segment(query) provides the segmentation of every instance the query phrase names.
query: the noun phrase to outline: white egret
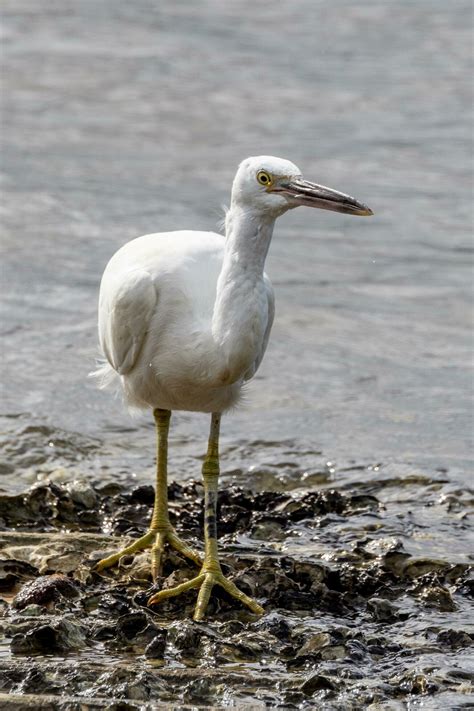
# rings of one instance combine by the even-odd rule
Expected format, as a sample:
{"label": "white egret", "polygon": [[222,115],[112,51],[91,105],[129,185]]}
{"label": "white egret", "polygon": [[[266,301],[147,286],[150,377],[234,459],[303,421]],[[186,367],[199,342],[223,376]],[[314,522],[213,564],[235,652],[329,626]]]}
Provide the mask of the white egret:
{"label": "white egret", "polygon": [[[107,362],[100,370],[106,381],[119,377],[127,404],[153,410],[157,431],[157,469],[154,511],[148,532],[133,544],[98,562],[97,569],[102,570],[113,565],[124,555],[151,547],[151,571],[154,579],[159,573],[166,542],[202,567],[199,574],[187,582],[154,594],[149,601],[150,606],[192,588],[200,588],[194,618],[202,619],[214,585],[218,584],[256,613],[263,613],[261,606],[242,592],[222,574],[217,547],[216,514],[219,467],[218,443],[221,414],[238,403],[243,384],[255,374],[262,360],[268,341],[274,315],[274,293],[264,266],[276,218],[290,209],[303,205],[355,215],[372,215],[371,209],[350,196],[304,180],[299,169],[290,161],[268,156],[246,158],[239,166],[232,187],[231,204],[225,219],[225,236],[211,232],[179,231],[144,235],[125,244],[108,263],[101,282],[99,306],[99,340]],[[167,483],[167,439],[172,409],[212,413],[207,453],[202,468],[205,497],[205,550],[203,560],[176,535],[168,516]]]}

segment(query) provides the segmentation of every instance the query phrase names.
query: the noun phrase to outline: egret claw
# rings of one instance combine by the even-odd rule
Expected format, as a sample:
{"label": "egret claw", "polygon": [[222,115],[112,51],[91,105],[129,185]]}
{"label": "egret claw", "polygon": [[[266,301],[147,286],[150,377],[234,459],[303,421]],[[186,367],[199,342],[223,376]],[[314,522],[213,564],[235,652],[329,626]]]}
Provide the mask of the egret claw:
{"label": "egret claw", "polygon": [[171,526],[163,530],[156,530],[150,529],[146,534],[130,545],[122,549],[116,553],[99,561],[95,566],[95,570],[99,572],[116,564],[123,556],[132,555],[139,551],[151,548],[151,570],[153,581],[161,574],[163,556],[166,542],[177,551],[194,562],[198,565],[202,565],[202,560],[198,554],[186,543],[179,538]]}
{"label": "egret claw", "polygon": [[154,594],[148,601],[148,606],[156,604],[185,592],[194,588],[200,588],[197,602],[193,617],[194,620],[199,621],[203,619],[211,595],[212,589],[216,584],[222,587],[227,593],[247,606],[250,610],[256,614],[263,614],[264,610],[257,602],[238,589],[236,585],[225,577],[221,570],[207,570],[204,566],[201,573],[194,578],[169,589],[162,590]]}

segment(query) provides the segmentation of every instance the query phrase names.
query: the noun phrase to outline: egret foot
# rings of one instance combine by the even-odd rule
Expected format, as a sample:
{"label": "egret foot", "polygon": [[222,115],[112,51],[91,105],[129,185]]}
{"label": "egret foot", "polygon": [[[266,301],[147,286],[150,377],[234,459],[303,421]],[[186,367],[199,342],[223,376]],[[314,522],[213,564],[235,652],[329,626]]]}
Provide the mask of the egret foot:
{"label": "egret foot", "polygon": [[116,564],[123,556],[132,555],[139,551],[151,548],[151,573],[154,581],[162,572],[162,565],[166,541],[173,548],[186,557],[190,559],[198,565],[202,565],[202,560],[198,554],[186,543],[179,538],[171,525],[169,527],[157,529],[151,529],[143,536],[130,545],[110,556],[101,560],[96,564],[95,569],[99,572]]}
{"label": "egret foot", "polygon": [[218,556],[216,515],[219,466],[218,441],[221,413],[213,413],[211,417],[211,426],[208,445],[208,450],[203,465],[204,493],[204,521],[205,555],[200,574],[194,578],[188,581],[169,589],[163,590],[153,595],[148,602],[149,606],[178,595],[194,588],[199,588],[198,598],[193,618],[198,621],[203,619],[214,585],[219,585],[232,596],[247,606],[253,612],[257,614],[263,614],[264,610],[258,603],[238,589],[236,585],[223,575]]}
{"label": "egret foot", "polygon": [[193,617],[197,621],[202,620],[204,616],[210,597],[213,586],[218,585],[223,588],[226,592],[250,608],[251,611],[257,614],[263,614],[264,610],[257,602],[239,590],[235,584],[226,578],[223,574],[219,564],[212,566],[208,566],[205,564],[202,568],[201,573],[194,578],[188,581],[169,589],[163,590],[153,595],[149,600],[147,604],[150,606],[161,602],[169,598],[174,597],[191,589],[200,588],[197,602]]}

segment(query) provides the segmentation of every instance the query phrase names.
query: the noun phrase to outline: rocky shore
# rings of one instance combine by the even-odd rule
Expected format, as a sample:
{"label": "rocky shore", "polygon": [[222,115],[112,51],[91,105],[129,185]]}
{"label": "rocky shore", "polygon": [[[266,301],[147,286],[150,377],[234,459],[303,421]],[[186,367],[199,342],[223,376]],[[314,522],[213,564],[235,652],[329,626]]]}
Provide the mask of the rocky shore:
{"label": "rocky shore", "polygon": [[[220,539],[226,574],[264,606],[267,613],[259,619],[216,589],[205,622],[192,622],[194,591],[150,609],[146,603],[152,591],[186,580],[195,573],[186,560],[170,552],[161,578],[153,585],[149,577],[147,552],[122,560],[121,567],[99,575],[92,568],[101,555],[144,532],[151,513],[153,487],[76,481],[67,485],[45,482],[21,494],[0,496],[2,621],[3,647],[0,663],[2,708],[107,709],[214,707],[258,708],[275,707],[308,709],[322,703],[325,709],[372,708],[404,709],[407,699],[426,708],[468,708],[473,679],[468,659],[474,636],[468,624],[473,584],[469,563],[409,554],[402,540],[411,521],[411,535],[423,533],[408,510],[398,510],[399,531],[395,530],[387,503],[394,481],[355,483],[343,489],[288,492],[254,492],[231,486],[222,490],[219,502]],[[198,548],[202,539],[202,488],[193,481],[187,485],[170,485],[170,509],[178,531]],[[402,499],[415,488],[425,487],[424,507],[432,505],[441,485],[435,481],[396,481]],[[462,523],[466,505],[465,493],[452,494],[445,513]],[[314,541],[325,553],[317,556],[311,546]]]}

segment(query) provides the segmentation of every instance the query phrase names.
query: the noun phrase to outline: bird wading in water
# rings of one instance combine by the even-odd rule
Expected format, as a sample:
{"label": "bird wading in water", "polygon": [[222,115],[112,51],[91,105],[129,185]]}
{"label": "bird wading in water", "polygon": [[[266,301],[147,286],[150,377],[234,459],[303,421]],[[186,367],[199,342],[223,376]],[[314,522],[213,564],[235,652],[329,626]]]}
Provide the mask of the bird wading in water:
{"label": "bird wading in water", "polygon": [[[350,196],[303,179],[300,170],[289,161],[269,156],[248,157],[239,166],[232,187],[231,204],[225,219],[225,236],[213,232],[179,231],[145,235],[127,243],[111,258],[102,277],[99,302],[99,340],[106,362],[98,371],[104,385],[119,377],[127,405],[153,410],[157,434],[157,469],[154,509],[148,532],[134,543],[99,562],[96,569],[103,570],[117,563],[121,557],[147,548],[151,548],[151,572],[154,580],[160,574],[165,544],[169,545],[200,566],[200,572],[191,580],[152,595],[147,604],[152,605],[193,588],[199,589],[194,619],[203,619],[214,584],[218,585],[259,615],[264,608],[237,588],[222,572],[218,554],[216,516],[219,469],[219,427],[222,413],[238,404],[242,387],[257,371],[266,349],[274,316],[274,292],[264,268],[276,218],[293,208],[303,205],[359,216],[373,215],[370,209]],[[207,453],[202,468],[205,498],[205,550],[203,559],[178,537],[169,520],[167,490],[167,454],[169,425],[172,409],[210,413],[211,422]]]}

